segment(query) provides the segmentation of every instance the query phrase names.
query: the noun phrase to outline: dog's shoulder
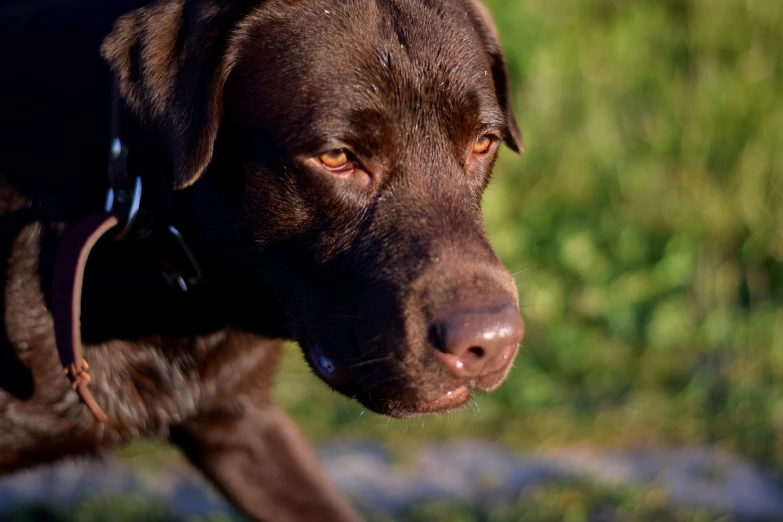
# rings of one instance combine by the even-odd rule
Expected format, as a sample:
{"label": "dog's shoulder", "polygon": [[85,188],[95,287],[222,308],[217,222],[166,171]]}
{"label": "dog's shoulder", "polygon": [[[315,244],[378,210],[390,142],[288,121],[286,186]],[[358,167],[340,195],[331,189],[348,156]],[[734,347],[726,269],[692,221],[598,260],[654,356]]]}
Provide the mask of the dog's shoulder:
{"label": "dog's shoulder", "polygon": [[272,375],[281,351],[280,342],[263,340],[251,334],[224,329],[205,335],[175,336],[148,336],[141,339],[108,341],[87,347],[91,376],[90,389],[110,420],[104,425],[98,423],[81,401],[63,372],[54,339],[52,319],[45,290],[49,282],[40,266],[49,262],[60,231],[57,224],[47,223],[36,208],[0,175],[0,311],[4,320],[0,323],[0,474],[70,455],[91,454],[112,448],[129,439],[141,436],[166,438],[171,427],[196,416],[240,412],[244,400],[267,401]]}

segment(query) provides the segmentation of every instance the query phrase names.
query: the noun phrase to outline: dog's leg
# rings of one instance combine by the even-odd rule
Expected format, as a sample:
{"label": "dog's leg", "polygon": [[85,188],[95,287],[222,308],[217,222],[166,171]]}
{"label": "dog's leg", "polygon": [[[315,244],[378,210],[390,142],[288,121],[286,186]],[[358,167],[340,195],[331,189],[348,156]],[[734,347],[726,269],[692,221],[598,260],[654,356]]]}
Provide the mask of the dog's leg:
{"label": "dog's leg", "polygon": [[339,493],[326,475],[315,452],[286,413],[274,405],[255,407],[247,405],[241,417],[198,419],[172,431],[172,440],[183,449],[190,460],[201,469],[225,496],[252,520],[275,522],[361,522],[362,518]]}

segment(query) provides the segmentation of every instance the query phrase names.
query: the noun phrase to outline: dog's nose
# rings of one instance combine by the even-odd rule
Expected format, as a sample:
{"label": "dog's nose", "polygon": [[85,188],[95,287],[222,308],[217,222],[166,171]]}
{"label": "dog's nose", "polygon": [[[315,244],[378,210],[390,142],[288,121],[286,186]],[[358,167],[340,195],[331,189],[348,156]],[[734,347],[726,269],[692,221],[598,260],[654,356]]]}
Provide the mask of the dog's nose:
{"label": "dog's nose", "polygon": [[524,334],[524,325],[517,307],[511,303],[500,307],[473,309],[463,309],[447,314],[434,324],[431,331],[437,355],[441,363],[451,372],[460,378],[476,378],[501,370],[509,365]]}

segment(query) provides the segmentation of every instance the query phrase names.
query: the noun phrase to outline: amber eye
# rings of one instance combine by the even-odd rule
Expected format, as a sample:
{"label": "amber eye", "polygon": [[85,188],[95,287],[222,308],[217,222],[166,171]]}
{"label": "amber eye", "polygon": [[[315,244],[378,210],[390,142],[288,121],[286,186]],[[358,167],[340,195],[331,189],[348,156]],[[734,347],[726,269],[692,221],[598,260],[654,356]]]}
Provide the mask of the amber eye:
{"label": "amber eye", "polygon": [[327,169],[339,171],[348,169],[351,164],[351,162],[347,152],[341,149],[337,149],[321,154],[319,158],[321,162]]}
{"label": "amber eye", "polygon": [[490,148],[492,144],[492,139],[489,135],[484,135],[477,139],[473,147],[473,153],[478,155],[485,154]]}

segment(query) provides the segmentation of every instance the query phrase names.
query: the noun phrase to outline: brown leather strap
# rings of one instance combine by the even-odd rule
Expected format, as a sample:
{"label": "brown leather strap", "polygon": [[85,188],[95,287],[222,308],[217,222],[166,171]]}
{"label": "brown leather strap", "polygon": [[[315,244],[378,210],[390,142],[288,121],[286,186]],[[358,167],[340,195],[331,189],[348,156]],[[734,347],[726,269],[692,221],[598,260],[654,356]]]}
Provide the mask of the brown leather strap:
{"label": "brown leather strap", "polygon": [[107,416],[97,404],[88,387],[90,379],[87,363],[83,356],[83,346],[81,336],[81,308],[82,288],[85,268],[92,249],[101,237],[118,225],[118,218],[114,214],[107,212],[99,212],[84,219],[66,232],[57,253],[53,277],[53,302],[52,313],[54,320],[55,337],[60,359],[75,389],[90,410],[100,422],[107,422]]}
{"label": "brown leather strap", "polygon": [[[87,362],[83,358],[83,347],[81,337],[81,303],[84,272],[91,251],[100,238],[111,230],[114,239],[121,240],[133,235],[138,236],[142,227],[136,221],[141,200],[141,175],[131,176],[129,169],[129,139],[143,150],[138,139],[139,131],[137,119],[131,117],[120,92],[118,80],[114,76],[111,94],[111,145],[109,153],[107,207],[105,211],[96,213],[79,222],[65,233],[58,251],[53,274],[53,314],[57,348],[62,364],[74,387],[90,410],[101,423],[108,419],[94,399],[88,387],[90,379]],[[198,263],[176,228],[170,224],[159,229],[158,235],[174,246],[174,254],[159,241],[155,244],[162,255],[161,268],[165,280],[184,291],[201,280],[202,274]],[[166,204],[156,206],[156,215],[171,206],[169,199]],[[157,227],[149,227],[149,218],[144,236],[148,238]],[[168,213],[164,222],[171,223],[171,209]],[[164,196],[170,197],[164,189]]]}

